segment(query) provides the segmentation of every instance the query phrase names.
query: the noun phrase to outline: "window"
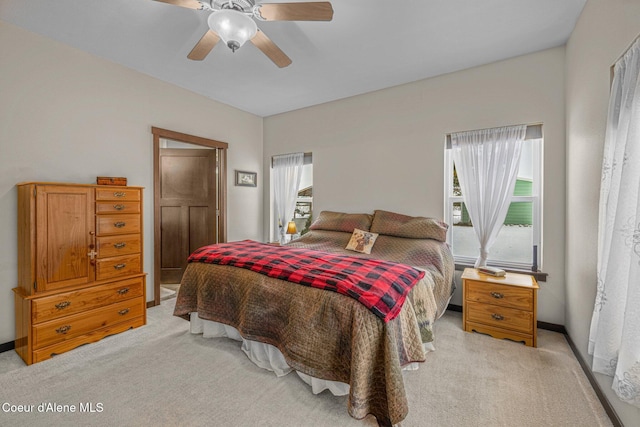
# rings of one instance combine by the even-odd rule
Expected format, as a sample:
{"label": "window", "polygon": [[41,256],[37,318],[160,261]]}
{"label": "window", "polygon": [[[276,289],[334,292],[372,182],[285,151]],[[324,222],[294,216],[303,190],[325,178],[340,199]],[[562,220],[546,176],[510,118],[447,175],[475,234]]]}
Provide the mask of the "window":
{"label": "window", "polygon": [[313,163],[305,163],[303,167],[299,190],[293,219],[296,224],[296,228],[301,235],[306,233],[308,231],[313,219],[312,213],[313,197]]}
{"label": "window", "polygon": [[[541,242],[541,211],[542,129],[541,125],[527,126],[527,136],[523,144],[517,179],[507,216],[495,242],[489,252],[488,264],[505,268],[528,269],[540,270],[542,249]],[[445,152],[445,219],[450,226],[447,235],[447,240],[452,249],[456,263],[473,265],[479,255],[479,244],[468,213],[463,201],[463,195],[458,182],[449,138],[448,137]]]}
{"label": "window", "polygon": [[287,241],[291,236],[288,235],[284,236],[280,233],[284,233],[283,226],[286,230],[289,221],[293,221],[296,226],[296,232],[294,236],[298,236],[304,234],[308,231],[313,219],[313,213],[312,209],[313,199],[313,170],[312,153],[304,153],[301,165],[288,172],[287,178],[294,188],[290,188],[296,192],[290,194],[287,204],[291,210],[291,216],[284,220],[278,218],[278,210],[276,206],[274,192],[275,194],[274,163],[274,159],[288,155],[272,156],[271,181],[271,195],[272,199],[271,208],[271,241]]}

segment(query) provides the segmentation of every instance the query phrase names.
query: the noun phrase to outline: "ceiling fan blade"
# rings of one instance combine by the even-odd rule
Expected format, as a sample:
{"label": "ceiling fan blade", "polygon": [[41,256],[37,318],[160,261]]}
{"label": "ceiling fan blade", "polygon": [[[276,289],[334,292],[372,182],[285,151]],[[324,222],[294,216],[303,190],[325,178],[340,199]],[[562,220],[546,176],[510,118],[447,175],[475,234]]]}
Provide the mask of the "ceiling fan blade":
{"label": "ceiling fan blade", "polygon": [[174,5],[192,9],[201,9],[203,8],[202,4],[195,0],[156,0],[154,1],[162,2]]}
{"label": "ceiling fan blade", "polygon": [[333,16],[333,9],[330,2],[307,2],[303,3],[267,3],[259,4],[256,10],[259,15],[258,18],[267,21],[274,21],[278,20],[291,21],[297,20],[304,21],[331,21]]}
{"label": "ceiling fan blade", "polygon": [[291,59],[274,43],[260,30],[258,30],[255,36],[251,40],[251,42],[276,64],[278,67],[282,68],[286,67],[292,63]]}
{"label": "ceiling fan blade", "polygon": [[188,58],[192,60],[203,60],[209,53],[217,43],[220,39],[218,35],[209,29],[202,37],[194,47],[188,55]]}

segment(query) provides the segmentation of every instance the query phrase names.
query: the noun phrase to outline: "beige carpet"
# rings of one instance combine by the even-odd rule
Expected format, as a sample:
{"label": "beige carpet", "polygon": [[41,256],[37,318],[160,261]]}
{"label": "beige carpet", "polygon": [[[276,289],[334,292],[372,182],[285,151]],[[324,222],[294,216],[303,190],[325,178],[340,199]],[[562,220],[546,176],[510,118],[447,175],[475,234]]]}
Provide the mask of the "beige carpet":
{"label": "beige carpet", "polygon": [[171,298],[176,297],[180,284],[161,284],[160,289],[160,298],[161,300],[165,300]]}
{"label": "beige carpet", "polygon": [[[0,425],[5,426],[299,426],[375,426],[373,418],[358,421],[348,416],[345,397],[335,397],[325,392],[317,396],[294,374],[279,378],[254,366],[240,350],[239,343],[225,339],[205,339],[189,334],[187,321],[171,316],[174,299],[169,299],[148,311],[148,325],[77,349],[27,368],[13,351],[0,354],[0,404],[33,405],[36,413],[6,413],[0,406]],[[562,335],[539,330],[539,348],[535,349],[481,335],[463,333],[459,313],[447,313],[435,326],[437,351],[429,354],[419,371],[405,373],[405,386],[408,392],[410,413],[401,426],[607,426],[611,424]],[[40,403],[76,406],[76,413],[37,412]],[[85,411],[90,403],[97,412],[80,412],[81,402]]]}

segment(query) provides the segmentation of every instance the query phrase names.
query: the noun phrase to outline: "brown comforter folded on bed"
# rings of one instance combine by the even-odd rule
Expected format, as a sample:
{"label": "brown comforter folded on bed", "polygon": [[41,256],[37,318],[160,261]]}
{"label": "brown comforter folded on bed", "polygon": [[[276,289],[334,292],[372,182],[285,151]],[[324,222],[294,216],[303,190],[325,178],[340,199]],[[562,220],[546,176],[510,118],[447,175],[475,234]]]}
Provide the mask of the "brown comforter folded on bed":
{"label": "brown comforter folded on bed", "polygon": [[[268,343],[278,348],[292,368],[317,378],[343,382],[350,385],[348,409],[350,415],[359,419],[372,413],[381,425],[397,424],[404,419],[409,410],[401,370],[407,363],[426,360],[422,343],[432,341],[431,325],[444,310],[452,291],[453,264],[446,244],[426,239],[416,239],[404,248],[407,239],[379,236],[398,240],[395,252],[404,252],[400,257],[418,260],[422,257],[420,265],[407,263],[426,270],[427,274],[412,290],[398,317],[385,323],[357,301],[341,294],[298,285],[232,266],[193,263],[189,264],[183,277],[174,314],[187,318],[189,313],[197,312],[200,318],[224,323],[235,327],[245,339]],[[339,239],[334,251],[344,247],[350,234],[330,231],[313,231],[297,245],[325,245],[324,238]],[[427,244],[427,248],[418,250],[416,245]],[[325,235],[337,233],[344,236]],[[402,262],[397,260],[387,256],[389,260]],[[395,246],[391,240],[386,244]]]}

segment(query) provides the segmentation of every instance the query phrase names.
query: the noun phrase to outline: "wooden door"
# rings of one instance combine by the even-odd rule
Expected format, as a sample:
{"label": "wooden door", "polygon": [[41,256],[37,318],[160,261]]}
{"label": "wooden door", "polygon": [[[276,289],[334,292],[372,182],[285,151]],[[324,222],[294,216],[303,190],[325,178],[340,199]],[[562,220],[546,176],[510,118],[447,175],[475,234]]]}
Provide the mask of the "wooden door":
{"label": "wooden door", "polygon": [[94,201],[94,189],[89,187],[73,186],[37,185],[36,190],[36,248],[38,261],[36,265],[36,286],[37,292],[47,291],[92,282],[95,277],[95,266],[92,261],[93,257],[95,228]]}
{"label": "wooden door", "polygon": [[217,149],[160,149],[159,160],[160,189],[159,193],[160,225],[160,283],[180,283],[188,256],[196,249],[207,244],[218,243],[218,224],[216,155]]}

